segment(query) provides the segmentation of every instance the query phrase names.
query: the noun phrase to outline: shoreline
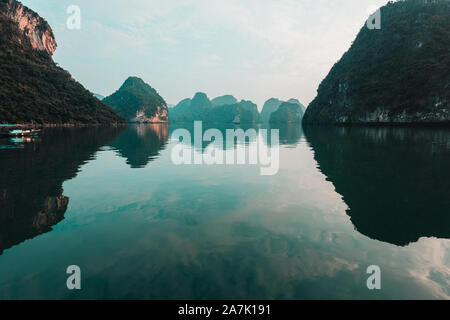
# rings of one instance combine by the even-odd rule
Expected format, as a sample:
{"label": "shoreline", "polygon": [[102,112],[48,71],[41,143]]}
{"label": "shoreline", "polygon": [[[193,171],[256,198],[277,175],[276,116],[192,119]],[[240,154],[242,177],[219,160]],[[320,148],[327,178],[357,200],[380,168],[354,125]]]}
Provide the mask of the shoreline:
{"label": "shoreline", "polygon": [[450,121],[448,122],[403,122],[405,123],[399,122],[378,122],[356,123],[320,123],[302,122],[302,127],[324,127],[328,126],[328,127],[332,126],[337,127],[373,127],[392,127],[390,128],[399,127],[422,128],[428,127],[429,128],[450,128]]}

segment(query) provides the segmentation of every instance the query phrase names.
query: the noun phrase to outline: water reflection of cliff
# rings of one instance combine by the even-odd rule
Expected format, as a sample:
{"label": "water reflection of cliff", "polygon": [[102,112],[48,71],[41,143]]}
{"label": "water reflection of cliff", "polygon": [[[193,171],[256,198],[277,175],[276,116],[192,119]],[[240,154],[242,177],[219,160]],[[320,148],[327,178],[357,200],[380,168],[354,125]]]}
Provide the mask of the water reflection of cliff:
{"label": "water reflection of cliff", "polygon": [[75,177],[81,165],[93,157],[94,153],[102,146],[109,142],[122,129],[114,128],[93,128],[67,129],[60,128],[45,130],[40,139],[33,140],[28,143],[23,143],[21,148],[0,151],[0,254],[6,249],[51,230],[53,226],[63,220],[70,199],[63,195],[62,185],[64,181]]}
{"label": "water reflection of cliff", "polygon": [[125,131],[109,145],[119,153],[119,155],[127,159],[127,163],[133,168],[144,168],[149,162],[154,160],[158,156],[160,152],[166,145],[168,140],[169,130],[168,124],[142,124],[138,125],[129,125]]}
{"label": "water reflection of cliff", "polygon": [[309,127],[305,129],[305,135],[313,150],[320,169],[334,185],[338,193],[342,195],[349,208],[348,213],[356,229],[361,233],[374,239],[402,246],[416,241],[421,237],[450,238],[450,199],[449,195],[450,185],[450,129],[416,128]]}
{"label": "water reflection of cliff", "polygon": [[[279,144],[288,146],[291,145],[295,146],[301,139],[303,135],[302,127],[300,123],[292,123],[288,124],[281,124],[271,127],[270,126],[264,127],[255,126],[242,124],[238,125],[228,124],[219,125],[203,124],[202,127],[201,137],[204,137],[205,131],[212,129],[218,130],[224,139],[223,148],[224,150],[228,149],[225,141],[227,134],[227,130],[236,130],[241,129],[248,134],[248,130],[254,130],[257,134],[244,136],[237,135],[235,141],[237,145],[247,145],[256,142],[256,138],[260,133],[264,141],[270,146],[273,144],[271,136],[271,129],[275,129],[279,130]],[[194,137],[195,135],[194,124],[184,124],[182,125],[171,125],[170,130],[171,135],[176,129],[185,129],[189,132],[191,139],[190,141],[183,141],[183,143],[194,146]],[[197,151],[203,151],[213,142],[209,141],[202,141],[201,150]]]}
{"label": "water reflection of cliff", "polygon": [[303,135],[303,131],[301,123],[288,123],[284,124],[275,124],[269,127],[268,128],[269,139],[266,141],[271,141],[271,129],[275,129],[279,130],[279,141],[280,145],[291,146],[296,146],[301,139]]}

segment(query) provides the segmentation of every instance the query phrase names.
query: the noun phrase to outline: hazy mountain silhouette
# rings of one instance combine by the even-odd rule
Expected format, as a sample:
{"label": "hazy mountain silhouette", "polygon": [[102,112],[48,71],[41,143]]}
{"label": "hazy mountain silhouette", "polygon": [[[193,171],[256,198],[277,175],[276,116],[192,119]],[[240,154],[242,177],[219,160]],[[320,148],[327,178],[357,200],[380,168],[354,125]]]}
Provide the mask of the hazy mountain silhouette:
{"label": "hazy mountain silhouette", "polygon": [[276,98],[271,98],[264,103],[261,113],[261,117],[263,122],[268,123],[270,119],[271,114],[277,110],[279,106],[284,102]]}
{"label": "hazy mountain silhouette", "polygon": [[271,126],[282,123],[284,124],[293,123],[301,123],[303,115],[303,111],[300,104],[294,103],[284,102],[279,106],[277,110],[270,115],[269,124],[270,122]]}
{"label": "hazy mountain silhouette", "polygon": [[211,100],[211,101],[214,107],[215,106],[232,105],[238,103],[238,101],[234,96],[230,95],[225,95],[223,96],[217,97]]}
{"label": "hazy mountain silhouette", "polygon": [[[172,123],[191,123],[195,121],[202,121],[205,123],[230,124],[251,123],[258,123],[261,121],[257,105],[250,101],[242,100],[237,103],[235,98],[231,96],[223,96],[212,100],[216,102],[210,101],[206,94],[200,92],[195,94],[194,99],[184,99],[173,108],[169,109],[169,116]],[[229,102],[235,102],[231,104],[226,104]]]}
{"label": "hazy mountain silhouette", "polygon": [[[263,123],[269,123],[271,115],[278,110],[278,108],[286,101],[282,101],[276,98],[271,98],[264,103],[263,108],[261,112],[261,118]],[[300,103],[298,99],[296,99],[292,98],[285,102],[300,106],[300,108],[302,117],[304,113],[306,108]]]}

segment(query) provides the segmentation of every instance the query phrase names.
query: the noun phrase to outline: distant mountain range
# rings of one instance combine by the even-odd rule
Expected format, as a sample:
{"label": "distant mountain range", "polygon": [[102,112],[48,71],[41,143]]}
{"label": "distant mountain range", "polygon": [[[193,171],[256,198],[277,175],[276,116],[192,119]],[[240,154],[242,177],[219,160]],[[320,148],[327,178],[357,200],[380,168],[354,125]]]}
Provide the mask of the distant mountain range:
{"label": "distant mountain range", "polygon": [[95,93],[93,93],[93,96],[99,100],[100,100],[100,101],[104,99],[105,97],[99,94]]}
{"label": "distant mountain range", "polygon": [[36,13],[15,0],[0,0],[0,123],[21,123],[82,124],[117,123],[125,120],[113,110],[102,103],[79,83],[75,81],[69,73],[56,65],[52,58],[57,46],[53,31],[47,22]]}
{"label": "distant mountain range", "polygon": [[[131,122],[146,123],[191,122],[198,120],[214,123],[255,124],[270,120],[270,116],[283,102],[278,100],[272,108],[265,107],[262,117],[258,110],[257,105],[250,101],[237,99],[231,95],[220,96],[210,100],[205,93],[198,93],[191,99],[185,99],[169,109],[165,101],[156,90],[139,78],[130,76],[115,93],[105,98],[101,95],[90,92],[72,78],[70,74],[55,64],[52,57],[57,45],[51,28],[45,20],[16,0],[0,0],[0,123],[79,124],[98,124]],[[283,109],[276,121],[288,120],[293,113]]]}
{"label": "distant mountain range", "polygon": [[166,123],[169,121],[167,104],[163,98],[159,95],[157,91],[138,77],[129,77],[116,92],[102,100],[103,102],[111,107],[130,122],[149,123]]}
{"label": "distant mountain range", "polygon": [[[230,95],[220,96],[210,100],[205,93],[198,92],[192,99],[188,98],[181,101],[173,108],[169,109],[170,122],[191,122],[200,120],[204,122],[228,123],[241,124],[239,123],[254,124],[265,122],[269,122],[271,113],[275,111],[284,102],[273,98],[265,103],[262,114],[258,110],[257,105],[250,101],[244,100],[239,101],[234,96]],[[299,109],[299,113],[303,115],[304,106],[294,99],[289,100]],[[284,118],[281,117],[279,121]],[[290,121],[296,121],[291,119]]]}
{"label": "distant mountain range", "polygon": [[446,0],[425,1],[421,0],[390,2],[380,9],[381,21],[381,29],[369,29],[366,25],[362,28],[351,47],[335,65],[319,86],[317,96],[308,107],[303,121],[308,124],[315,123],[345,124],[394,123],[450,123],[450,1]]}
{"label": "distant mountain range", "polygon": [[437,123],[450,123],[450,0],[413,0],[390,2],[380,9],[382,20],[381,29],[369,29],[365,24],[350,48],[334,66],[320,85],[316,96],[307,109],[296,99],[285,101],[273,98],[265,103],[260,114],[255,104],[250,101],[240,100],[229,94],[209,100],[205,93],[198,93],[191,99],[184,99],[175,106],[168,106],[158,92],[139,78],[131,77],[113,94],[106,98],[88,91],[67,72],[55,64],[52,58],[57,46],[53,32],[49,24],[36,13],[15,0],[0,0],[0,123],[93,124],[103,124],[133,122],[155,123],[196,121],[234,123],[277,123],[281,121],[296,121],[302,116],[304,124]]}
{"label": "distant mountain range", "polygon": [[250,101],[243,100],[239,102],[235,97],[228,95],[215,98],[211,101],[205,93],[198,92],[192,99],[185,99],[178,103],[174,108],[169,110],[169,115],[172,122],[191,122],[199,120],[205,122],[230,123],[260,123],[260,116],[256,105]]}

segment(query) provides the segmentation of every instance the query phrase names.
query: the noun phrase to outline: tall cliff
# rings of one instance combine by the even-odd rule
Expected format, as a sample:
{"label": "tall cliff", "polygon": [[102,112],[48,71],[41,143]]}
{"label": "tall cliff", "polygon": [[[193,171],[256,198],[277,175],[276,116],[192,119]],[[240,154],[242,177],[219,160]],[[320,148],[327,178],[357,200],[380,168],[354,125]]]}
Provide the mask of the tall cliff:
{"label": "tall cliff", "polygon": [[52,58],[57,45],[52,29],[47,22],[36,13],[15,0],[0,0],[0,123],[26,123],[30,122],[60,124],[91,124],[124,122],[123,118],[114,111],[93,97],[91,93],[71,77],[69,73],[56,65]]}
{"label": "tall cliff", "polygon": [[334,67],[319,86],[317,96],[307,108],[304,118],[304,123],[450,123],[450,0],[425,1],[421,0],[407,0],[389,3],[380,9],[381,29],[369,29],[366,25],[362,28],[349,50]]}
{"label": "tall cliff", "polygon": [[167,104],[157,91],[138,77],[129,77],[115,93],[103,99],[103,102],[111,107],[130,122],[147,123],[167,123],[169,120]]}
{"label": "tall cliff", "polygon": [[[1,10],[4,15],[16,23],[22,35],[26,37],[30,43],[33,49],[44,51],[48,53],[51,57],[56,49],[57,45],[51,28],[47,22],[37,14],[20,3],[14,0],[0,0]],[[22,38],[15,39],[20,42]]]}

